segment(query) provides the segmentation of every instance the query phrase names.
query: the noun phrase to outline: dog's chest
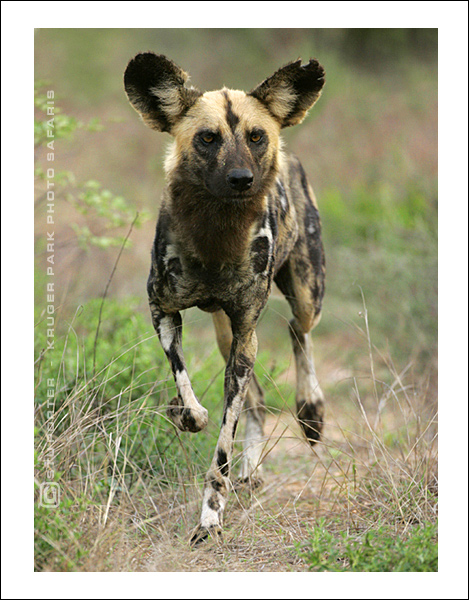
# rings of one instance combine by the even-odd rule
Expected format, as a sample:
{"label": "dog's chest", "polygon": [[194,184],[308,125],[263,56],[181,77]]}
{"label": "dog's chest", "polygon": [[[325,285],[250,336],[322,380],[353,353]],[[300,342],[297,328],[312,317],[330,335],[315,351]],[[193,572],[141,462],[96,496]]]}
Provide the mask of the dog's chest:
{"label": "dog's chest", "polygon": [[265,301],[270,291],[273,277],[288,256],[296,241],[298,233],[294,207],[287,199],[276,194],[269,197],[264,211],[256,225],[252,227],[242,253],[233,260],[226,260],[224,252],[220,248],[214,235],[209,253],[198,254],[192,240],[185,236],[178,235],[164,215],[160,220],[154,247],[155,252],[151,278],[153,288],[163,309],[170,311],[181,310],[195,306],[207,311],[234,305],[247,307]]}
{"label": "dog's chest", "polygon": [[[251,303],[256,296],[268,294],[270,286],[273,267],[275,241],[263,232],[252,240],[251,246],[248,256],[238,263],[223,263],[219,264],[215,261],[211,264],[207,265],[194,258],[189,258],[183,255],[178,255],[176,247],[168,247],[168,259],[164,270],[159,272],[158,276],[159,284],[159,296],[164,299],[171,308],[180,310],[194,306],[209,312],[231,304],[245,305]],[[216,258],[216,247],[214,247],[214,258]]]}

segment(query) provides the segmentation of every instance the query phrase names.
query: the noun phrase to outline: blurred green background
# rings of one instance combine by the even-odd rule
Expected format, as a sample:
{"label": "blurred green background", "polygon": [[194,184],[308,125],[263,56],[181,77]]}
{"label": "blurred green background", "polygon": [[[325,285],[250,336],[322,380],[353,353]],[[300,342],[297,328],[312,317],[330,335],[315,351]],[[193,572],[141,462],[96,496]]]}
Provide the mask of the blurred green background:
{"label": "blurred green background", "polygon": [[[318,197],[327,257],[327,282],[323,318],[314,335],[319,372],[336,395],[343,380],[358,372],[368,358],[365,307],[371,339],[383,364],[398,371],[409,368],[430,378],[432,390],[436,387],[437,290],[437,29],[37,29],[35,36],[35,78],[54,90],[56,107],[78,123],[99,123],[92,127],[80,127],[56,142],[54,166],[57,172],[73,172],[62,193],[56,195],[56,251],[57,327],[66,330],[78,307],[102,296],[119,252],[119,246],[98,247],[89,240],[106,230],[109,214],[83,211],[71,200],[74,186],[85,184],[86,190],[103,189],[117,206],[124,198],[128,218],[115,223],[115,231],[125,237],[134,211],[146,215],[130,234],[131,247],[124,250],[106,296],[127,303],[142,322],[143,332],[136,327],[135,335],[153,335],[147,307],[145,286],[160,195],[164,183],[162,163],[169,136],[146,129],[128,103],[122,85],[124,68],[137,52],[149,50],[166,54],[191,74],[191,83],[204,91],[225,86],[248,90],[291,59],[316,57],[326,69],[326,84],[322,97],[303,124],[285,131],[286,148],[301,159]],[[260,322],[260,357],[265,367],[274,369],[291,355],[286,328],[275,326],[289,316],[286,304],[275,293]],[[37,182],[36,229],[36,274],[37,352],[41,350],[41,320],[44,316],[44,291],[46,211],[43,182]],[[204,336],[210,319],[201,312],[186,317],[188,329]],[[36,147],[36,165],[46,167],[44,146]],[[86,232],[88,239],[80,239],[77,231]],[[156,340],[151,340],[155,353],[159,351]],[[45,119],[36,108],[36,119]],[[85,329],[93,328],[87,320]],[[206,336],[213,343],[211,331]]]}

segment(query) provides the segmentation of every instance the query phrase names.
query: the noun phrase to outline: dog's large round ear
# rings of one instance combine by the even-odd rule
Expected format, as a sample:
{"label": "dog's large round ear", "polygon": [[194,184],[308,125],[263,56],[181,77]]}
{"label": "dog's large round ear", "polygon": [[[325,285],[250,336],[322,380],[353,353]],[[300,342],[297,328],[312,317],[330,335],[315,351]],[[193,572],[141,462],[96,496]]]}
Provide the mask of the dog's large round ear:
{"label": "dog's large round ear", "polygon": [[126,93],[130,102],[146,124],[153,129],[160,131],[170,132],[175,123],[181,118],[194,103],[201,94],[198,89],[184,86],[189,76],[172,61],[164,56],[149,52],[139,54],[130,61],[125,71],[124,78],[124,85]]}
{"label": "dog's large round ear", "polygon": [[255,88],[248,94],[259,100],[279,122],[282,127],[292,126],[301,122],[305,117],[307,112],[319,98],[325,82],[325,70],[316,59],[312,59],[305,65],[301,65],[301,58],[281,68]]}

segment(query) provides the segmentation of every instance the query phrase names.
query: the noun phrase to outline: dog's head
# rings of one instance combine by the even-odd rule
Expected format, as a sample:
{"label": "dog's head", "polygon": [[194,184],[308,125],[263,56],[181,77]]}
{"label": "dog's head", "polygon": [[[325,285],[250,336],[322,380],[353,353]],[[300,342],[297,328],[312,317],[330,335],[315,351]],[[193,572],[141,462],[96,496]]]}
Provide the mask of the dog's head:
{"label": "dog's head", "polygon": [[186,87],[188,75],[165,56],[152,53],[139,54],[128,64],[124,77],[125,89],[130,102],[148,126],[158,131],[169,132],[176,140],[166,163],[167,174],[182,174],[187,184],[207,192],[212,196],[225,200],[244,200],[264,192],[277,172],[280,149],[280,129],[300,123],[320,96],[325,80],[325,71],[315,59],[304,65],[298,60],[284,66],[248,93],[226,89],[203,93],[193,87]]}

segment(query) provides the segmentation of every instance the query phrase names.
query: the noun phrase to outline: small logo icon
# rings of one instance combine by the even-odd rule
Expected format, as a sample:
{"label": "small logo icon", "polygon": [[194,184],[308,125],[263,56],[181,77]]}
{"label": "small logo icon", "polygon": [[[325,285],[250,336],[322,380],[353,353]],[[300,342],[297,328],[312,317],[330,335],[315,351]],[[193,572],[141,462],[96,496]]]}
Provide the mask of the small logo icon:
{"label": "small logo icon", "polygon": [[57,508],[60,503],[60,489],[58,483],[52,482],[45,482],[40,484],[39,489],[40,494],[39,501],[39,505],[44,507],[51,508]]}

